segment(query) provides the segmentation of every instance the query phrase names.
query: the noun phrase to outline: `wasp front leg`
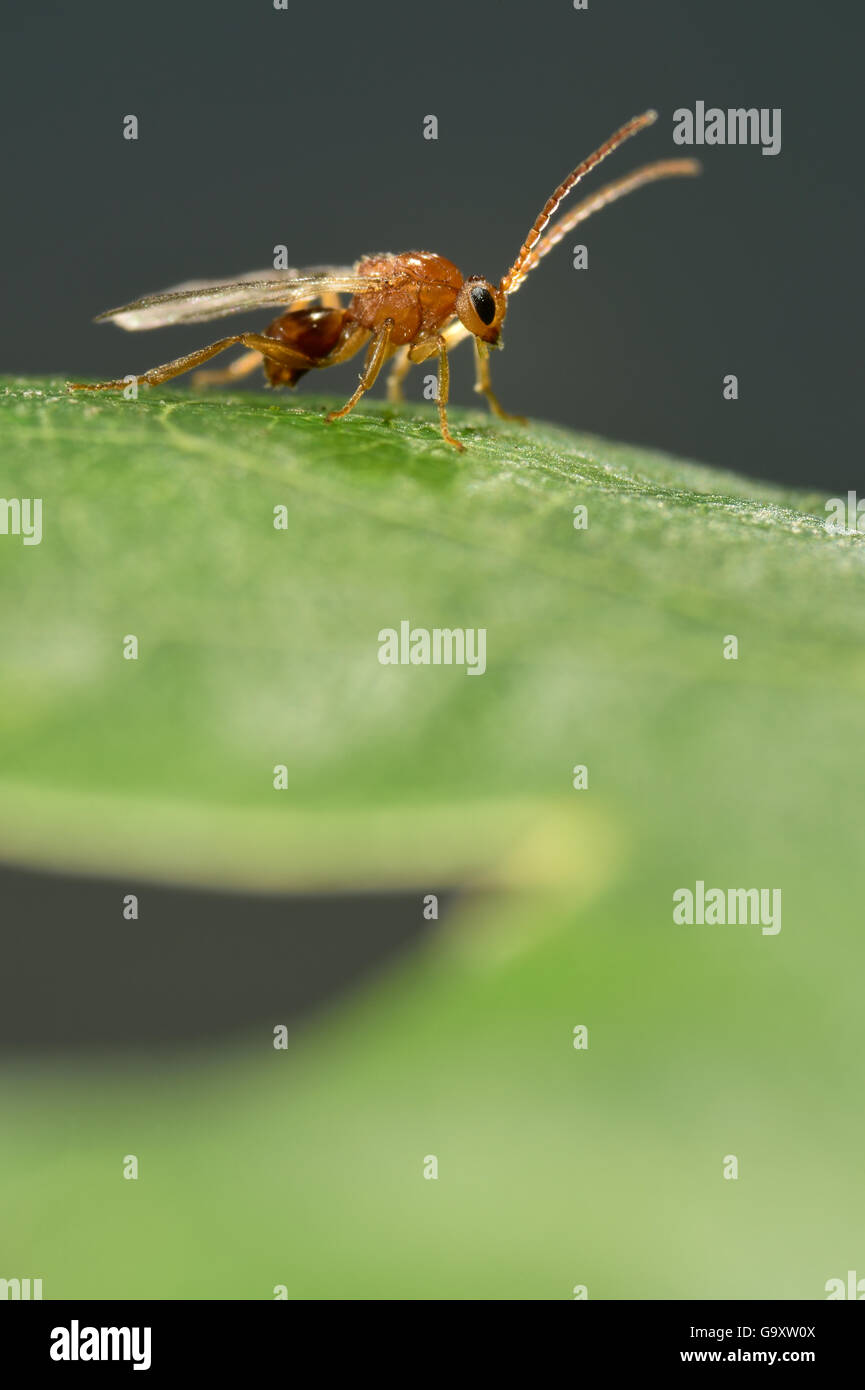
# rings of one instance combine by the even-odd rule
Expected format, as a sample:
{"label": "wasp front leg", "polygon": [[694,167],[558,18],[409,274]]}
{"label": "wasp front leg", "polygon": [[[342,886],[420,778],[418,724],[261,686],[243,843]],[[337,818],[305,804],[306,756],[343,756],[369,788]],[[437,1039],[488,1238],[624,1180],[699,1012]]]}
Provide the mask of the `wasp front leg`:
{"label": "wasp front leg", "polygon": [[447,340],[443,334],[437,334],[433,337],[419,342],[411,347],[408,355],[411,362],[417,364],[421,363],[437,353],[439,361],[437,400],[441,434],[444,440],[461,452],[465,449],[464,445],[452,436],[449,431],[446,408],[449,395],[449,365]]}
{"label": "wasp front leg", "polygon": [[489,358],[489,349],[475,338],[476,378],[475,391],[484,395],[493,414],[504,420],[527,425],[526,417],[506,412],[499,402],[492,388]]}

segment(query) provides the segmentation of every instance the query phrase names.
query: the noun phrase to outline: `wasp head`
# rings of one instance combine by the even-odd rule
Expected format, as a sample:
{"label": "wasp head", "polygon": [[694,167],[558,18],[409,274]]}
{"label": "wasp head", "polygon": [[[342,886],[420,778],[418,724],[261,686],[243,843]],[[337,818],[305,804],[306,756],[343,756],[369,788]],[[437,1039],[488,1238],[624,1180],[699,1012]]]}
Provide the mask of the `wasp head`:
{"label": "wasp head", "polygon": [[455,307],[456,313],[463,325],[475,338],[491,347],[500,346],[500,334],[507,307],[506,297],[498,288],[482,277],[474,276],[465,280],[459,292]]}

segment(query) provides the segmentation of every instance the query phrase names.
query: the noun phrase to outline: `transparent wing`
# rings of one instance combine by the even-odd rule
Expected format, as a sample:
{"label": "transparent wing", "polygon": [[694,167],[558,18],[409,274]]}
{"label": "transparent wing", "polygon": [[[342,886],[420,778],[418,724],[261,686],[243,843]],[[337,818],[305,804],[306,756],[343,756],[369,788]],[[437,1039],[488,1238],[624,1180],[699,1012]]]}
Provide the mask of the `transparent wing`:
{"label": "transparent wing", "polygon": [[110,320],[127,331],[142,331],[182,323],[202,322],[269,305],[282,305],[327,292],[355,293],[387,283],[382,277],[358,275],[351,267],[312,267],[301,270],[250,272],[232,281],[191,280],[170,290],[142,298],[129,304],[100,314],[95,321]]}

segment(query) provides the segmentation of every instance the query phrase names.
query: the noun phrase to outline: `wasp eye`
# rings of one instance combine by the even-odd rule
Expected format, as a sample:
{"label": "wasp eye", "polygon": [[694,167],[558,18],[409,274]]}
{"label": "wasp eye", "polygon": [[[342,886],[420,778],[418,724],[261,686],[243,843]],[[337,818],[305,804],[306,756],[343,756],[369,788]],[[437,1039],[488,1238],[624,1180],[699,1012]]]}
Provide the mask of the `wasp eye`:
{"label": "wasp eye", "polygon": [[495,302],[489,290],[483,286],[476,286],[470,290],[470,296],[473,306],[478,317],[484,325],[491,325],[495,317],[496,309]]}

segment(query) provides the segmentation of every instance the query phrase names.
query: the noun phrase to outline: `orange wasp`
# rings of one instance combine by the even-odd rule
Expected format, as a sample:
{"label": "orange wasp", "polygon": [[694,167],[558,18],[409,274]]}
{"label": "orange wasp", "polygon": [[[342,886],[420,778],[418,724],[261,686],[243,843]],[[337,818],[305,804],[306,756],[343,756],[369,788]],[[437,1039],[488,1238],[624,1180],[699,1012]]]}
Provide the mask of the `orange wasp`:
{"label": "orange wasp", "polygon": [[[232,383],[262,364],[271,386],[294,386],[307,371],[343,363],[367,344],[366,362],[357,388],[343,407],[326,414],[327,422],[346,416],[375,382],[383,363],[393,358],[387,392],[390,402],[402,400],[402,382],[410,367],[438,355],[438,410],[443,440],[460,450],[465,447],[449,433],[446,410],[449,388],[448,351],[470,335],[476,347],[476,390],[485,396],[492,411],[501,418],[524,421],[503,411],[492,389],[488,355],[491,348],[502,346],[501,331],[510,297],[546,254],[588,216],[645,184],[668,177],[699,174],[701,166],[692,159],[670,159],[648,164],[598,190],[546,231],[554,212],[571,189],[615,148],[658,119],[652,109],[630,120],[569,174],[544,204],[510,269],[496,285],[481,276],[464,277],[453,263],[431,252],[383,253],[364,257],[352,267],[313,267],[303,271],[253,272],[233,282],[194,281],[99,315],[133,331],[214,319],[270,305],[286,306],[264,333],[246,332],[224,337],[203,348],[145,372],[136,380],[154,386],[195,368],[222,351],[238,345],[248,350],[227,369],[198,372],[194,380],[203,384]],[[70,383],[71,390],[124,389],[129,379],[92,384]]]}

